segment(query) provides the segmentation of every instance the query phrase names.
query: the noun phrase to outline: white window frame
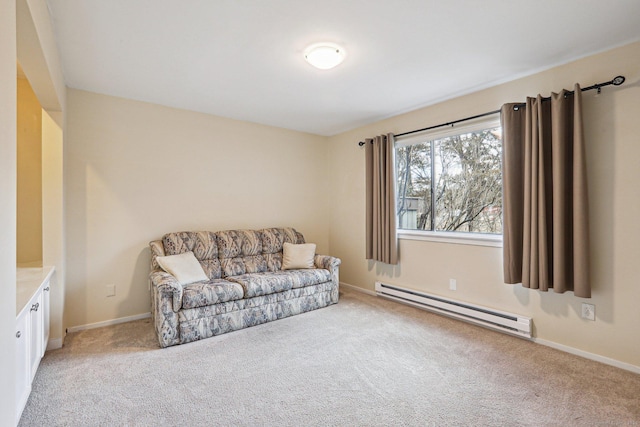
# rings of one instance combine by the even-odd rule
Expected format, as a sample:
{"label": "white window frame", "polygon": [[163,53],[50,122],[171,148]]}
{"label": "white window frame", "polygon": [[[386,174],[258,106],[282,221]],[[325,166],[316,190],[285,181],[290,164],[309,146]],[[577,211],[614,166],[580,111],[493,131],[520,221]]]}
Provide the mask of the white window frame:
{"label": "white window frame", "polygon": [[[415,240],[455,244],[497,247],[502,247],[503,243],[503,238],[502,234],[492,234],[426,230],[421,230],[401,229],[396,227],[397,235],[399,239],[408,240]],[[447,127],[443,127],[397,138],[395,142],[395,148],[407,146],[439,139],[458,134],[496,127],[501,127],[500,115],[496,113],[495,115],[488,116]]]}

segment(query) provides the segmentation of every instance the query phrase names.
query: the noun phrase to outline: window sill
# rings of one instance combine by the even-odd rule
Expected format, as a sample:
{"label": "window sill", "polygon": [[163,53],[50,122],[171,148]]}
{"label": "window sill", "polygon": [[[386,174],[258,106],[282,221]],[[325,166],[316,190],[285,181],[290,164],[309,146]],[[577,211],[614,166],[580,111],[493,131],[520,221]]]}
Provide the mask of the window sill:
{"label": "window sill", "polygon": [[408,240],[416,240],[436,242],[456,244],[496,247],[503,247],[502,235],[466,233],[454,232],[440,232],[398,229],[397,234],[399,239]]}

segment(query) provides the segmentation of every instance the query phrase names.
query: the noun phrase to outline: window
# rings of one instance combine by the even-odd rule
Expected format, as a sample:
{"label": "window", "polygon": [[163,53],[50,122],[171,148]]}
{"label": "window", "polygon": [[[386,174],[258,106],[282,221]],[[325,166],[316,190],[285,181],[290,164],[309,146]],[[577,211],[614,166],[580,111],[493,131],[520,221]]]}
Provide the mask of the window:
{"label": "window", "polygon": [[398,138],[396,144],[397,204],[398,228],[402,230],[415,230],[437,232],[444,234],[459,233],[467,236],[498,235],[502,234],[502,209],[501,130],[499,118],[439,130],[431,133]]}

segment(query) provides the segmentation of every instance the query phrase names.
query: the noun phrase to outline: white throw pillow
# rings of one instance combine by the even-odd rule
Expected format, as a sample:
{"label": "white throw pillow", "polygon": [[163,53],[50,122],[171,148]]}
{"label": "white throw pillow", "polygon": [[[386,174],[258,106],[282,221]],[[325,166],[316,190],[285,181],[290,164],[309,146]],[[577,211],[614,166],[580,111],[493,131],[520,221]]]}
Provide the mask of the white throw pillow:
{"label": "white throw pillow", "polygon": [[311,243],[303,244],[293,244],[286,242],[283,245],[283,257],[282,270],[293,269],[307,269],[314,268],[314,261],[316,248],[316,244]]}
{"label": "white throw pillow", "polygon": [[181,285],[185,285],[196,282],[203,281],[208,281],[209,279],[194,255],[193,252],[189,251],[178,255],[162,256],[155,258],[162,269],[176,278]]}

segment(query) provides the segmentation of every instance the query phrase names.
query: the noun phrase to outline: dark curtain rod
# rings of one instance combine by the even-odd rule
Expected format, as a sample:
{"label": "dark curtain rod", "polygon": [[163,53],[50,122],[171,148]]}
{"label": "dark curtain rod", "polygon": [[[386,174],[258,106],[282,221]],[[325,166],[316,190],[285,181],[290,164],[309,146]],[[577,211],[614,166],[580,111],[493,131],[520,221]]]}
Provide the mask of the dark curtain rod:
{"label": "dark curtain rod", "polygon": [[[458,123],[475,119],[499,113],[502,110],[496,110],[488,112],[440,124],[402,133],[394,136],[398,137],[446,126],[452,126]],[[596,90],[600,93],[602,87],[613,85],[618,86],[625,82],[625,76],[617,76],[610,81],[596,84],[585,88],[581,88],[581,92],[592,90]],[[524,103],[514,105],[514,109],[524,108],[527,105]],[[358,146],[365,146],[365,141],[359,141]],[[575,91],[567,91],[565,96],[573,94]],[[551,97],[546,97],[542,100],[549,100]]]}

